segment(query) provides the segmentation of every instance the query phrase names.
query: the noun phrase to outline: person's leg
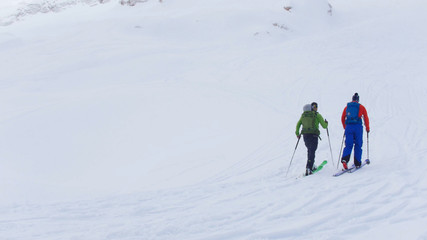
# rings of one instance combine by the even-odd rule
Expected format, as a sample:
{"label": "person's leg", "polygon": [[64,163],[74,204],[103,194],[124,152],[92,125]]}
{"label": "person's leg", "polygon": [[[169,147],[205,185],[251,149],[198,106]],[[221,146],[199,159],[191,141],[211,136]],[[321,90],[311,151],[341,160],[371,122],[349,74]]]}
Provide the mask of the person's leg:
{"label": "person's leg", "polygon": [[313,169],[313,165],[315,160],[315,153],[317,149],[318,145],[318,136],[314,134],[305,134],[304,137],[305,144],[307,148],[307,163],[306,167],[311,170]]}
{"label": "person's leg", "polygon": [[342,160],[343,160],[347,163],[349,162],[351,153],[353,148],[354,140],[355,137],[354,136],[353,125],[347,125],[345,131],[345,147],[343,151]]}
{"label": "person's leg", "polygon": [[356,125],[355,133],[354,135],[355,139],[354,144],[354,163],[356,166],[360,166],[361,164],[362,157],[363,135],[363,126],[361,125]]}

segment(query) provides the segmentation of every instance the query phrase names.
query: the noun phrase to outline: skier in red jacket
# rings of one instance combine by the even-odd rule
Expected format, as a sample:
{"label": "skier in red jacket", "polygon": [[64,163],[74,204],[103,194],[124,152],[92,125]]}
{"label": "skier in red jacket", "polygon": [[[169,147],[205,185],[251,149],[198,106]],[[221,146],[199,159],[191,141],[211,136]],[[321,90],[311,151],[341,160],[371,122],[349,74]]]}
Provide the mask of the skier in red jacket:
{"label": "skier in red jacket", "polygon": [[370,132],[369,122],[369,118],[366,109],[363,105],[359,103],[359,97],[358,93],[355,93],[352,98],[352,102],[349,102],[343,111],[341,119],[343,126],[345,130],[345,146],[342,157],[341,161],[343,165],[344,169],[348,169],[347,165],[350,159],[350,156],[354,145],[354,163],[356,167],[360,167],[361,165],[362,150],[363,140],[363,133],[362,116],[365,126],[367,134]]}

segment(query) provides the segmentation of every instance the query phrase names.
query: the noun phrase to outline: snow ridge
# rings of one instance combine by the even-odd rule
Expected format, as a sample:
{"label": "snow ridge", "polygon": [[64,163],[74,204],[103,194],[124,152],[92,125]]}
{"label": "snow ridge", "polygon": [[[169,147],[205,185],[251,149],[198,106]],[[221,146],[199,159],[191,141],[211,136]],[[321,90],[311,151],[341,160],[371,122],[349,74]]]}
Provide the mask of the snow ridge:
{"label": "snow ridge", "polygon": [[[11,11],[15,12],[6,16],[0,16],[0,26],[7,26],[21,20],[26,17],[40,13],[55,13],[66,10],[68,8],[80,4],[84,4],[90,6],[94,6],[111,2],[113,0],[49,0],[29,1],[29,0],[21,3],[22,6],[16,9]],[[119,4],[129,6],[134,6],[139,3],[149,2],[147,0],[117,0]],[[162,3],[162,0],[158,1]]]}
{"label": "snow ridge", "polygon": [[28,3],[21,7],[16,10],[16,12],[6,17],[0,18],[0,26],[6,26],[21,20],[25,17],[36,14],[41,13],[60,12],[71,6],[83,3],[83,4],[87,4],[91,6],[103,3],[110,0],[65,0],[61,1],[51,0],[44,0],[44,1]]}

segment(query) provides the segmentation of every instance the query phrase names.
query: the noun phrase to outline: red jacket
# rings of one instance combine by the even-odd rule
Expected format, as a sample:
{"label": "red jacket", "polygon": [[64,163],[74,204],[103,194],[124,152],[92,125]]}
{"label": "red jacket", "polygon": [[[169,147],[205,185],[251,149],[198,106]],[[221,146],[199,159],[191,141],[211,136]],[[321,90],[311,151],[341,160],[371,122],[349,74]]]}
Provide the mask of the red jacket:
{"label": "red jacket", "polygon": [[[363,115],[364,124],[365,122],[366,131],[368,132],[370,131],[369,122],[369,118],[365,107],[361,104],[360,105],[358,117],[361,118]],[[346,106],[343,111],[341,119],[344,128],[344,130],[346,126],[345,122],[346,116],[346,112],[347,106]]]}

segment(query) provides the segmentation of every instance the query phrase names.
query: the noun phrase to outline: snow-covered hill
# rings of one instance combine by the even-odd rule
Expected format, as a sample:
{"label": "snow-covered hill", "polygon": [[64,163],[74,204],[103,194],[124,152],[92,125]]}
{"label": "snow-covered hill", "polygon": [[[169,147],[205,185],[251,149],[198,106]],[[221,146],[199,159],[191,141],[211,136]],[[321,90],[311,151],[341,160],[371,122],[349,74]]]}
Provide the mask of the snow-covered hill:
{"label": "snow-covered hill", "polygon": [[[0,235],[4,239],[331,239],[427,239],[427,213],[426,142],[423,137],[427,131],[422,100],[426,96],[427,32],[425,27],[427,4],[422,1],[375,1],[311,0],[287,1],[269,0],[254,2],[242,1],[153,0],[130,3],[118,1],[8,1],[0,2],[0,165]],[[343,109],[357,91],[370,116],[369,155],[372,164],[356,173],[334,178],[343,135],[340,117]],[[305,170],[306,148],[300,141],[287,177],[286,173],[297,141],[294,132],[304,104],[319,102],[319,111],[329,122],[330,138],[323,129],[316,159],[330,161],[324,170],[311,177],[295,179]],[[47,4],[52,11],[34,11],[39,7]],[[363,158],[367,158],[367,140],[365,135]]]}

